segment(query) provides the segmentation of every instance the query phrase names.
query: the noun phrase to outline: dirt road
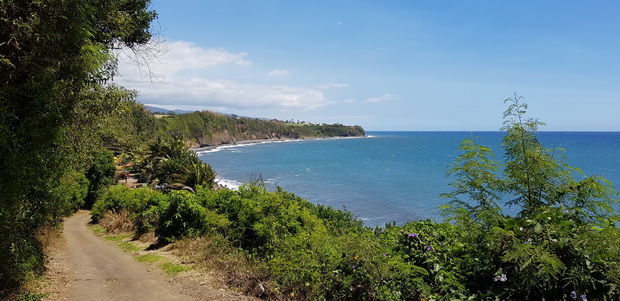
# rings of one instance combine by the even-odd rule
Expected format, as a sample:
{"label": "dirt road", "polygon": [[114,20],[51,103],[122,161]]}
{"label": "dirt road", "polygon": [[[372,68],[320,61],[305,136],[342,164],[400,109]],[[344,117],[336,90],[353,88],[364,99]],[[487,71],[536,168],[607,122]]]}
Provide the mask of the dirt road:
{"label": "dirt road", "polygon": [[125,253],[112,243],[94,235],[86,226],[90,219],[90,215],[83,211],[67,219],[64,225],[64,232],[68,249],[67,253],[69,269],[74,272],[74,281],[69,286],[68,300],[129,300],[133,301],[144,300],[197,300],[189,296],[182,294],[176,284],[169,281],[158,270],[136,262],[131,255]]}

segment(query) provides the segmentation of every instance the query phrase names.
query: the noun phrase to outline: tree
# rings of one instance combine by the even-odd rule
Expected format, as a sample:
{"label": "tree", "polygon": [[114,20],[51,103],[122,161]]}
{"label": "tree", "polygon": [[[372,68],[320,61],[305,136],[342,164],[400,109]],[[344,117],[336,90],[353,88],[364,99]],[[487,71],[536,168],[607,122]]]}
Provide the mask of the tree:
{"label": "tree", "polygon": [[216,173],[209,164],[203,163],[193,163],[186,168],[187,178],[185,184],[191,187],[195,190],[197,189],[197,186],[206,186],[211,189],[215,183]]}
{"label": "tree", "polygon": [[7,0],[0,3],[0,131],[0,237],[0,292],[18,286],[29,272],[42,269],[42,254],[34,237],[37,227],[58,220],[58,214],[66,212],[62,205],[66,203],[56,192],[62,180],[80,177],[63,177],[72,167],[72,154],[66,152],[65,143],[68,129],[74,121],[75,107],[90,100],[84,94],[103,85],[113,76],[116,65],[112,50],[121,46],[135,48],[148,42],[151,37],[148,25],[157,15],[148,9],[150,0],[51,0],[47,1]]}
{"label": "tree", "polygon": [[[458,178],[450,185],[455,188],[451,193],[441,194],[452,201],[447,205],[442,207],[443,214],[450,215],[465,216],[470,220],[477,221],[497,214],[502,211],[497,202],[501,200],[504,182],[496,176],[500,165],[493,160],[494,156],[493,152],[490,148],[479,145],[472,139],[466,139],[461,144],[460,149],[465,153],[457,157],[447,174],[449,176],[454,175]],[[463,195],[467,196],[468,200],[474,202],[472,204],[459,198]]]}
{"label": "tree", "polygon": [[[521,102],[523,98],[515,94],[504,102],[510,104],[504,114],[505,121],[502,130],[506,133],[501,143],[505,152],[504,163],[491,160],[493,151],[467,139],[460,145],[464,153],[458,157],[448,173],[458,178],[452,183],[454,190],[444,195],[452,201],[442,208],[450,218],[455,220],[467,243],[477,246],[468,257],[474,259],[461,267],[462,273],[471,275],[468,286],[485,296],[492,295],[502,299],[551,299],[574,292],[586,293],[593,299],[614,299],[620,296],[618,265],[617,238],[619,233],[616,225],[618,218],[612,205],[617,203],[617,193],[609,181],[599,176],[585,176],[581,171],[566,164],[564,158],[558,154],[562,149],[547,149],[537,139],[536,132],[543,123],[533,118],[526,118],[527,105]],[[520,212],[515,216],[503,215],[497,202],[505,199],[508,206],[518,206]],[[483,284],[493,277],[504,283],[500,286]]]}
{"label": "tree", "polygon": [[[504,170],[505,193],[514,196],[507,204],[512,205],[517,205],[522,208],[520,215],[524,217],[532,216],[551,207],[559,208],[564,211],[570,211],[582,222],[606,222],[613,212],[612,204],[618,201],[613,199],[615,192],[611,183],[602,177],[596,176],[585,177],[579,169],[572,167],[565,163],[565,158],[557,154],[564,150],[557,148],[552,150],[544,147],[536,137],[536,132],[543,123],[533,118],[525,118],[527,104],[521,102],[522,98],[515,93],[514,97],[509,98],[504,101],[510,104],[504,115],[505,120],[503,128],[506,134],[502,142],[506,159]],[[584,177],[579,181],[575,176]]]}
{"label": "tree", "polygon": [[194,164],[201,164],[197,156],[188,146],[186,141],[181,137],[177,137],[170,139],[165,139],[161,138],[150,146],[150,156],[145,160],[144,164],[146,170],[153,174],[155,178],[159,179],[160,183],[184,183],[187,179],[187,170]]}

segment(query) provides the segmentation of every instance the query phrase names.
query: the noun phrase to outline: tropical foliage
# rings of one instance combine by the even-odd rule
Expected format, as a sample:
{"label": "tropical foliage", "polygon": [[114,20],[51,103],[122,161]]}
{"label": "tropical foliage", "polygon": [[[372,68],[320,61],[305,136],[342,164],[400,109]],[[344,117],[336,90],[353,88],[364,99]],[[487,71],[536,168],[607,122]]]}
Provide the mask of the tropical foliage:
{"label": "tropical foliage", "polygon": [[[100,116],[105,112],[114,112],[115,106],[109,106],[127,95],[126,91],[105,87],[106,82],[114,74],[115,65],[112,49],[122,47],[136,48],[150,39],[149,24],[157,15],[148,9],[149,0],[102,0],[88,1],[74,0],[26,1],[9,0],[0,2],[0,106],[0,190],[0,295],[19,286],[31,272],[42,270],[43,256],[40,246],[35,237],[36,230],[44,225],[55,223],[65,214],[80,206],[85,187],[89,187],[87,193],[91,195],[106,182],[107,173],[101,164],[103,156],[91,155],[91,150],[99,154],[99,148],[88,148],[87,152],[75,152],[83,135],[79,135],[79,130],[96,132],[96,128],[79,128],[77,124]],[[95,105],[100,105],[100,113],[80,117],[80,113],[96,112]],[[87,169],[91,170],[90,179],[81,176]]]}
{"label": "tropical foliage", "polygon": [[[548,150],[536,140],[536,131],[541,122],[525,118],[526,105],[516,96],[507,100],[504,146],[505,160],[496,160],[491,149],[468,139],[461,144],[462,153],[447,172],[454,177],[453,191],[443,195],[450,201],[440,209],[448,218],[447,222],[415,221],[402,225],[389,224],[382,228],[366,228],[348,212],[313,204],[281,189],[269,191],[260,182],[240,187],[239,191],[206,189],[198,185],[194,194],[188,192],[162,193],[112,189],[96,205],[111,210],[120,210],[116,204],[132,204],[123,208],[130,211],[135,226],[155,232],[162,244],[201,237],[214,241],[244,258],[234,262],[250,262],[261,270],[253,278],[266,288],[261,297],[309,300],[569,300],[617,300],[620,296],[620,239],[620,231],[616,228],[617,216],[613,209],[617,201],[617,194],[609,182],[602,178],[585,176],[565,163],[558,150]],[[502,210],[508,204],[520,208],[515,215],[504,214]],[[114,201],[126,198],[132,201]]]}
{"label": "tropical foliage", "polygon": [[[473,138],[463,141],[460,155],[447,173],[455,178],[452,191],[443,195],[450,202],[441,208],[447,222],[414,221],[404,225],[387,224],[384,228],[368,229],[349,212],[313,204],[279,188],[272,192],[259,182],[241,187],[238,191],[213,190],[215,172],[190,150],[190,146],[235,143],[240,140],[364,135],[362,127],[294,123],[199,112],[157,119],[135,100],[136,92],[109,84],[117,65],[112,51],[120,47],[136,50],[151,39],[149,24],[157,15],[149,9],[149,0],[68,0],[28,1],[8,0],[0,2],[0,193],[0,299],[14,292],[30,276],[43,270],[44,254],[35,233],[44,226],[54,226],[75,209],[93,204],[93,221],[99,221],[106,213],[127,213],[138,234],[153,232],[161,243],[174,243],[184,239],[208,239],[261,269],[253,278],[268,288],[261,296],[282,299],[343,300],[562,299],[620,300],[620,235],[617,212],[618,195],[611,183],[599,176],[588,176],[565,162],[559,149],[548,149],[537,140],[536,132],[544,123],[525,116],[527,107],[517,95],[506,100],[503,148],[504,156],[498,160],[490,148],[477,144]],[[113,184],[117,168],[114,163],[155,178],[161,183],[187,185],[195,192],[181,191],[164,192],[145,188],[133,189]],[[502,212],[506,205],[519,208],[514,216]]]}

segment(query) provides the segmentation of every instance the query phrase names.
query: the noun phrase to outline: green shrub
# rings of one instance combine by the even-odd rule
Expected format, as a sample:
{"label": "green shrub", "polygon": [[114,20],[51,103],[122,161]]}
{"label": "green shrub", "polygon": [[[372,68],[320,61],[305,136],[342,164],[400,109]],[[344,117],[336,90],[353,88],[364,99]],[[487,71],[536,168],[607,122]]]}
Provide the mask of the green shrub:
{"label": "green shrub", "polygon": [[136,192],[120,184],[118,185],[110,186],[106,192],[102,196],[94,205],[91,213],[92,215],[93,222],[98,222],[107,211],[116,212],[124,209],[131,213],[137,212],[142,206],[140,200],[136,198]]}
{"label": "green shrub", "polygon": [[158,221],[155,233],[161,241],[166,242],[174,241],[174,239],[186,236],[194,236],[222,228],[226,228],[230,223],[227,218],[203,207],[194,195],[184,191],[176,191],[169,194],[170,199],[164,208],[161,209],[161,214]]}
{"label": "green shrub", "polygon": [[85,175],[78,171],[72,170],[65,173],[60,179],[59,185],[55,190],[58,197],[63,205],[58,207],[65,209],[61,216],[65,216],[73,212],[83,206],[89,189],[89,182]]}
{"label": "green shrub", "polygon": [[140,209],[131,216],[137,233],[142,234],[154,230],[157,226],[162,210],[167,207],[170,198],[162,192],[148,189],[134,189],[135,196],[140,202]]}
{"label": "green shrub", "polygon": [[89,167],[87,169],[85,175],[89,182],[88,194],[86,195],[85,204],[85,208],[91,208],[100,196],[104,188],[114,182],[114,176],[116,169],[112,152],[105,149],[103,149],[92,152],[92,160]]}

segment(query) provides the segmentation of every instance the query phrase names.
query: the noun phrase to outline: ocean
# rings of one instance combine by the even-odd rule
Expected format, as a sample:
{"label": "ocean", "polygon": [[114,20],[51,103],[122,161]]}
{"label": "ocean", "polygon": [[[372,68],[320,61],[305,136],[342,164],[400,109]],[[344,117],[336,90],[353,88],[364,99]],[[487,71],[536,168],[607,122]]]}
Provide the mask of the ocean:
{"label": "ocean", "polygon": [[[446,177],[446,173],[454,159],[460,154],[459,145],[463,139],[477,137],[478,144],[492,147],[498,161],[503,159],[504,153],[500,146],[504,132],[367,132],[368,137],[333,139],[288,141],[224,146],[198,153],[200,158],[215,169],[221,182],[232,187],[261,178],[269,188],[280,187],[312,202],[331,206],[337,209],[346,209],[364,221],[367,226],[383,226],[387,223],[403,224],[409,221],[422,219],[443,220],[437,209],[448,201],[438,196],[451,190],[450,184],[455,178]],[[539,132],[538,140],[548,148],[559,147],[564,149],[567,163],[574,167],[579,167],[587,175],[600,175],[620,186],[620,132]],[[516,210],[507,208],[507,212]]]}

